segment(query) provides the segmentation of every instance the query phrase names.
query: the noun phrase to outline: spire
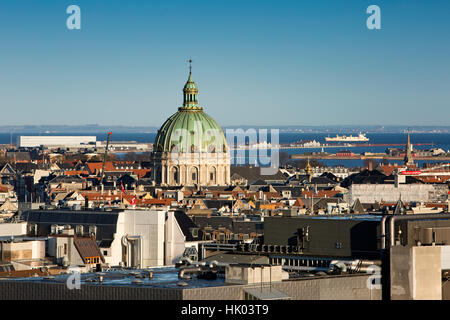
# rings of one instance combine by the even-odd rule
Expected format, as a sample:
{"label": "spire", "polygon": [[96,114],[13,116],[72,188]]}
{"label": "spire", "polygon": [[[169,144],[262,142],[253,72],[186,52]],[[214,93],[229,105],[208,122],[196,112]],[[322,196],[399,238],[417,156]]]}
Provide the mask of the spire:
{"label": "spire", "polygon": [[188,59],[189,65],[189,76],[187,81],[183,89],[183,105],[182,109],[197,109],[201,110],[202,108],[198,106],[198,102],[197,98],[198,94],[198,89],[193,79],[192,74],[192,59],[190,59],[189,61]]}
{"label": "spire", "polygon": [[312,179],[312,168],[310,164],[309,157],[307,157],[307,164],[305,170],[308,176],[308,179],[310,183]]}
{"label": "spire", "polygon": [[412,155],[412,147],[410,139],[410,132],[408,131],[406,147],[405,153],[404,164],[407,166],[412,166],[414,165],[414,161]]}

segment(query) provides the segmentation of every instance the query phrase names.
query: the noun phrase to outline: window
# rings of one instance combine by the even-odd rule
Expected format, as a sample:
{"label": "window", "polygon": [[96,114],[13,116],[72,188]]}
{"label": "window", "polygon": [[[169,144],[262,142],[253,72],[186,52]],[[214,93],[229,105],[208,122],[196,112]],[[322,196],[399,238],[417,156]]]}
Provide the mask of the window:
{"label": "window", "polygon": [[192,237],[196,238],[197,236],[198,238],[198,228],[191,228],[191,233]]}
{"label": "window", "polygon": [[192,174],[192,180],[194,180],[195,182],[196,178],[196,174],[194,171]]}
{"label": "window", "polygon": [[179,177],[179,172],[177,167],[174,167],[171,169],[172,173],[172,182],[176,184],[178,183]]}
{"label": "window", "polygon": [[214,179],[214,174],[212,171],[210,174],[210,180],[213,181]]}

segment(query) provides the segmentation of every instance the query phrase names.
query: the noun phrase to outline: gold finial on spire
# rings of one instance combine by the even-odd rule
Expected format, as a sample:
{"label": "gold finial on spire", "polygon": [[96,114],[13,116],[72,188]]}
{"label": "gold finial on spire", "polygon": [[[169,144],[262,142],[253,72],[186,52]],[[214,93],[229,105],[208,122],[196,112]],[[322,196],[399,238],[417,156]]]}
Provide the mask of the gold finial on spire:
{"label": "gold finial on spire", "polygon": [[306,170],[305,170],[308,176],[309,182],[311,182],[311,178],[312,178],[311,176],[312,172],[312,168],[310,164],[309,157],[307,157],[307,161]]}

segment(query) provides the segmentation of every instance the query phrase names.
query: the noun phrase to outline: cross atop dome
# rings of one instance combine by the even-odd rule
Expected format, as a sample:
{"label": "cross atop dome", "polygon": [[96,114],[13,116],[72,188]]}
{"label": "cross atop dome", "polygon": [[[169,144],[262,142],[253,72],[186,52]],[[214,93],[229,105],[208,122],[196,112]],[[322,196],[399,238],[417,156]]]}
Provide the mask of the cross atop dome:
{"label": "cross atop dome", "polygon": [[193,60],[191,59],[188,60],[189,64],[190,74],[192,73],[192,64]]}

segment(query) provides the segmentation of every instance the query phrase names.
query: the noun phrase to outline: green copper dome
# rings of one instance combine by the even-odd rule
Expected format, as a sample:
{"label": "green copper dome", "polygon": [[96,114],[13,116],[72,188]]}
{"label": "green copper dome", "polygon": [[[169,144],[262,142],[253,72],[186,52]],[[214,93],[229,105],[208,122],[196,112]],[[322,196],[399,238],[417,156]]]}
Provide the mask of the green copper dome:
{"label": "green copper dome", "polygon": [[227,147],[226,140],[222,130],[215,120],[203,112],[203,108],[198,106],[197,97],[198,93],[198,89],[194,82],[190,72],[188,80],[183,90],[184,99],[183,102],[183,107],[179,108],[177,112],[164,122],[157,134],[154,145],[154,151],[159,152],[172,152],[183,153],[196,152],[227,153]]}

